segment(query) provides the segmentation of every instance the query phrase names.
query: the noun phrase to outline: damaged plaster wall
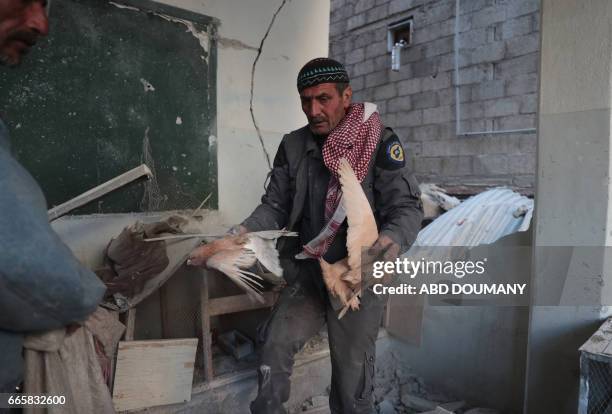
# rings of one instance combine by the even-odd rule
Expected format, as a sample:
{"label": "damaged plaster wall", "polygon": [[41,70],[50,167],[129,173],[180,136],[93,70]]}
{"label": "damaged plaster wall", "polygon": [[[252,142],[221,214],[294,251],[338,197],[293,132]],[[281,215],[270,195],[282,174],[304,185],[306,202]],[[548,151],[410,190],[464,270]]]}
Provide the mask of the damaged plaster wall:
{"label": "damaged plaster wall", "polygon": [[[217,122],[219,210],[228,222],[240,222],[256,207],[263,192],[265,179],[269,169],[267,157],[272,161],[282,135],[305,125],[306,119],[301,111],[295,84],[297,73],[303,64],[311,58],[328,55],[329,14],[330,0],[312,0],[307,2],[294,0],[254,0],[247,2],[232,0],[161,0],[160,2],[216,18],[220,21],[218,32],[217,101],[218,114]],[[255,68],[253,95],[253,113],[261,133],[264,149],[251,117],[251,71],[261,43],[268,32]]]}
{"label": "damaged plaster wall", "polygon": [[[410,344],[397,340],[392,343],[392,349],[428,384],[458,399],[462,399],[474,405],[494,408],[505,414],[520,414],[522,410],[527,341],[528,308],[524,306],[480,306],[476,303],[457,306],[424,305],[420,344]],[[498,251],[490,256],[515,255],[511,262],[519,269],[528,271],[531,258],[524,256],[525,250],[511,249],[507,247],[530,246],[532,242],[531,230],[509,235],[486,247]]]}
{"label": "damaged plaster wall", "polygon": [[[544,75],[540,84],[538,154],[534,243],[536,248],[544,246],[612,246],[611,164],[612,134],[610,121],[612,116],[612,3],[608,0],[596,0],[586,3],[579,0],[544,0],[542,4],[542,29],[541,70]],[[558,279],[565,278],[559,306],[536,306],[531,309],[530,318],[525,413],[532,414],[544,412],[575,413],[578,399],[579,348],[611,313],[612,295],[611,289],[610,252],[590,248],[567,255],[563,250],[547,256],[544,249],[535,250],[534,265],[535,299],[546,298],[550,288],[542,263],[571,259],[572,271],[553,275]]]}

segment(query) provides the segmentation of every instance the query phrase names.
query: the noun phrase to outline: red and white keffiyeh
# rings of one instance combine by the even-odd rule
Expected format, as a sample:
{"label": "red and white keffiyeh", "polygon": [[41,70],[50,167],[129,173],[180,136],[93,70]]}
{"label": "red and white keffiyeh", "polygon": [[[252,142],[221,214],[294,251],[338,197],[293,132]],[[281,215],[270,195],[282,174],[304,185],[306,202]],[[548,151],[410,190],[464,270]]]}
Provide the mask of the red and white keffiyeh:
{"label": "red and white keffiyeh", "polygon": [[375,104],[370,103],[351,104],[345,116],[336,128],[330,133],[325,142],[322,150],[324,162],[331,174],[325,201],[325,215],[326,225],[316,237],[303,247],[303,251],[295,257],[299,259],[312,258],[318,258],[324,255],[333,241],[338,230],[346,217],[346,213],[342,205],[342,195],[337,172],[340,159],[346,158],[354,171],[359,182],[363,181],[368,171],[370,160],[379,142],[382,131],[382,123]]}

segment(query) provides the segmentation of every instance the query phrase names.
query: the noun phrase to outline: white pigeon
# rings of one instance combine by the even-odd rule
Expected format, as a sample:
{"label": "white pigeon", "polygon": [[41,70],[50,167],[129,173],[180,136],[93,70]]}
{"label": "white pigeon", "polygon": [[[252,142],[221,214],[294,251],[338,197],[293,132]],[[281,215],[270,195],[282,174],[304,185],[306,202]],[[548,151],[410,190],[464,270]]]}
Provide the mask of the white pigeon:
{"label": "white pigeon", "polygon": [[374,215],[368,200],[354,172],[346,159],[340,159],[338,171],[343,196],[342,205],[346,212],[348,226],[347,239],[347,245],[348,257],[330,265],[323,258],[319,259],[325,284],[332,295],[338,296],[345,307],[338,317],[343,316],[349,307],[354,310],[359,309],[359,301],[361,278],[361,270],[362,260],[361,255],[362,249],[372,247],[378,238],[378,231]]}
{"label": "white pigeon", "polygon": [[187,265],[205,267],[218,270],[226,275],[235,283],[243,289],[252,297],[260,302],[264,301],[262,294],[263,285],[261,283],[263,277],[248,270],[258,262],[271,273],[265,275],[271,277],[270,282],[275,283],[281,283],[283,272],[279,262],[279,254],[276,248],[276,240],[281,237],[296,237],[297,233],[284,230],[271,230],[267,231],[251,232],[240,235],[228,236],[200,246],[190,253],[187,260]]}

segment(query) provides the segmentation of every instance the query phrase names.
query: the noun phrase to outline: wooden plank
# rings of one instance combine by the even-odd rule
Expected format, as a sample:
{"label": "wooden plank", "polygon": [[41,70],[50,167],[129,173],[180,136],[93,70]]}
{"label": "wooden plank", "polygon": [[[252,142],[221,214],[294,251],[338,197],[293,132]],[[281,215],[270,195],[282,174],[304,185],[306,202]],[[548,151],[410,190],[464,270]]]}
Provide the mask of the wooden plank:
{"label": "wooden plank", "polygon": [[155,406],[186,402],[191,399],[191,394],[195,360],[198,338],[189,338],[187,339],[132,341],[119,343],[113,397],[113,402],[116,410],[121,411],[139,409]]}
{"label": "wooden plank", "polygon": [[162,285],[159,290],[160,298],[160,320],[161,326],[162,338],[172,338],[169,335],[169,328],[171,325],[171,316],[168,311],[168,304],[167,285]]}
{"label": "wooden plank", "polygon": [[212,381],[214,377],[212,355],[212,340],[211,331],[210,314],[209,310],[210,308],[209,289],[208,276],[207,272],[203,270],[202,273],[202,278],[200,296],[201,317],[202,333],[202,345],[204,378],[206,382]]}
{"label": "wooden plank", "polygon": [[60,217],[77,208],[87,204],[143,176],[152,177],[150,169],[144,164],[141,165],[97,186],[74,198],[53,208],[48,211],[48,218],[50,222]]}
{"label": "wooden plank", "polygon": [[[192,395],[208,391],[244,380],[257,377],[257,372],[255,368],[250,368],[240,371],[226,374],[215,377],[212,381],[201,383],[195,386],[192,391]],[[326,349],[310,354],[305,355],[297,354],[295,360],[294,369],[317,361],[324,358],[329,358],[330,352],[328,347]]]}
{"label": "wooden plank", "polygon": [[125,321],[126,329],[124,335],[124,340],[127,341],[133,341],[134,339],[135,326],[136,314],[136,308],[132,308],[127,311],[126,319]]}
{"label": "wooden plank", "polygon": [[210,316],[213,316],[238,312],[272,307],[278,298],[278,292],[263,292],[264,302],[263,304],[253,299],[245,294],[241,295],[229,296],[211,299],[209,301],[209,312]]}

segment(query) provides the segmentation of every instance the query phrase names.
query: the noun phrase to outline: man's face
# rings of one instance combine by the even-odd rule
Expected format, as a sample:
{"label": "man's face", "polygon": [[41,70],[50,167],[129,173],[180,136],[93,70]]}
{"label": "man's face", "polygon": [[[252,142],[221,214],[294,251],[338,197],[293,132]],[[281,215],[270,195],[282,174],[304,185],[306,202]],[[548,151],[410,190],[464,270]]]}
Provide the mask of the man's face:
{"label": "man's face", "polygon": [[16,65],[20,62],[21,58],[35,43],[39,37],[47,35],[49,27],[46,11],[46,0],[0,0],[0,63],[11,65]]}
{"label": "man's face", "polygon": [[345,115],[351,102],[352,92],[350,85],[340,94],[337,89],[335,83],[323,83],[305,89],[300,92],[300,96],[302,109],[308,119],[309,126],[312,132],[316,135],[326,136],[335,128]]}

